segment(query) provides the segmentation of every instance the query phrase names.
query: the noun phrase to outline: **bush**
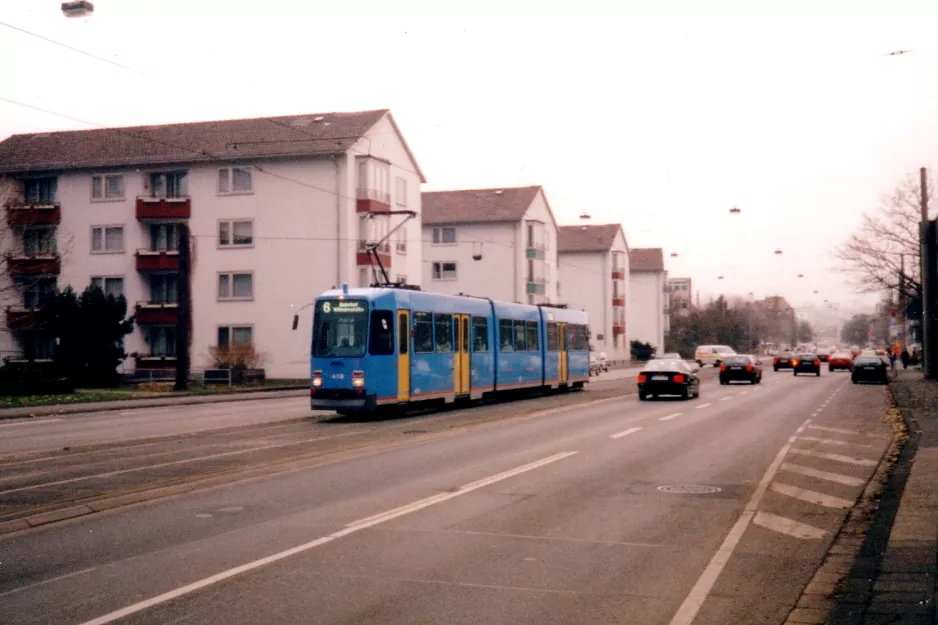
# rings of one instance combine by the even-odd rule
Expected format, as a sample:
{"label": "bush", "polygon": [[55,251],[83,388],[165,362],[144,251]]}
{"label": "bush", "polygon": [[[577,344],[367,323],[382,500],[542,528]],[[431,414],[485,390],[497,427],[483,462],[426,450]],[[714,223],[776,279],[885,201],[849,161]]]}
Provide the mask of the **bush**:
{"label": "bush", "polygon": [[633,339],[630,343],[631,356],[633,360],[640,361],[646,361],[652,359],[656,352],[657,348],[648,343],[643,343]]}
{"label": "bush", "polygon": [[68,376],[60,374],[53,363],[23,362],[25,363],[10,363],[0,368],[0,396],[15,396],[65,394],[72,394],[76,388]]}
{"label": "bush", "polygon": [[245,346],[235,345],[227,347],[210,347],[209,352],[213,367],[219,369],[237,369],[242,370],[259,368],[266,360],[266,356],[255,350],[253,346]]}

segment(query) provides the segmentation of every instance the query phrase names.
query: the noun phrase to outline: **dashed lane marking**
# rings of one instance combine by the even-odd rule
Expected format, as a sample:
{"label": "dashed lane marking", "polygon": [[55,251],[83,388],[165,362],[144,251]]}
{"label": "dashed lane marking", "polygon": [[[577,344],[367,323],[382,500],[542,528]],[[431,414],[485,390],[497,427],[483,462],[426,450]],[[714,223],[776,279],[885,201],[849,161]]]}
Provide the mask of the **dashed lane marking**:
{"label": "dashed lane marking", "polygon": [[662,421],[667,421],[675,418],[682,415],[682,413],[674,413],[660,418],[659,420]]}
{"label": "dashed lane marking", "polygon": [[775,492],[801,500],[809,503],[821,505],[829,508],[840,509],[847,509],[853,506],[853,502],[845,499],[829,495],[819,492],[786,484],[775,482],[769,487]]}
{"label": "dashed lane marking", "polygon": [[837,473],[820,470],[805,466],[792,463],[784,463],[781,467],[782,471],[799,474],[849,486],[858,487],[864,485],[864,480],[850,476]]}
{"label": "dashed lane marking", "polygon": [[767,529],[781,533],[801,539],[822,539],[827,533],[825,530],[784,517],[764,512],[758,512],[753,519],[753,524],[758,525]]}
{"label": "dashed lane marking", "polygon": [[732,399],[733,398],[732,396],[722,397],[721,401],[727,401]]}
{"label": "dashed lane marking", "polygon": [[746,390],[741,392],[738,394],[743,395],[749,392],[749,390]]}
{"label": "dashed lane marking", "polygon": [[610,435],[610,438],[617,439],[637,432],[641,430],[641,427],[634,427],[623,431]]}
{"label": "dashed lane marking", "polygon": [[712,405],[711,403],[705,403],[696,407],[696,409],[701,409],[706,408]]}
{"label": "dashed lane marking", "polygon": [[836,461],[854,465],[871,467],[877,465],[877,460],[859,459],[853,457],[837,454],[797,449],[791,449],[791,453],[801,455]]}

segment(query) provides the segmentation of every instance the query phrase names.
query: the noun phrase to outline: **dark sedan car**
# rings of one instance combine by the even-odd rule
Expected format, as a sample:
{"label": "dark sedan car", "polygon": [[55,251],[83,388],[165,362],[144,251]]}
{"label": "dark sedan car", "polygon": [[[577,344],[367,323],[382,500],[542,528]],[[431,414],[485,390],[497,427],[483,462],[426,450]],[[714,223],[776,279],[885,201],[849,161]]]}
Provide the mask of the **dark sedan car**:
{"label": "dark sedan car", "polygon": [[880,356],[860,356],[854,361],[851,379],[854,384],[867,381],[878,382],[884,384],[888,384],[888,365]]}
{"label": "dark sedan car", "polygon": [[773,368],[776,372],[782,369],[789,369],[793,368],[792,361],[794,360],[795,356],[794,352],[784,351],[776,354],[773,359]]}
{"label": "dark sedan car", "polygon": [[761,382],[762,376],[762,371],[761,366],[756,358],[750,355],[727,356],[720,366],[719,380],[721,385],[728,384],[733,381],[747,381],[753,384],[757,384]]}
{"label": "dark sedan car", "polygon": [[796,377],[800,373],[812,373],[819,377],[821,374],[821,362],[818,356],[815,354],[803,353],[805,354],[799,354],[792,360],[793,372]]}
{"label": "dark sedan car", "polygon": [[637,378],[638,396],[640,400],[661,395],[677,395],[684,399],[700,397],[700,379],[691,367],[684,360],[666,359],[648,361]]}

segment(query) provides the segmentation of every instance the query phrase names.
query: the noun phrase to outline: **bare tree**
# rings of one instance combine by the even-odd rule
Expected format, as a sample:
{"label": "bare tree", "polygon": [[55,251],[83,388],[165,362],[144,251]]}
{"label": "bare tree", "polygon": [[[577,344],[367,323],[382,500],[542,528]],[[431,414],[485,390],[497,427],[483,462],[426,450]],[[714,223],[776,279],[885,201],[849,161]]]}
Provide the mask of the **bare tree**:
{"label": "bare tree", "polygon": [[[918,178],[909,174],[890,194],[881,197],[879,209],[874,212],[864,213],[862,224],[837,251],[836,256],[841,264],[840,269],[849,275],[856,286],[864,292],[901,291],[904,297],[910,299],[921,299],[921,285],[919,261],[919,223],[921,216]],[[930,198],[930,211],[933,205]]]}

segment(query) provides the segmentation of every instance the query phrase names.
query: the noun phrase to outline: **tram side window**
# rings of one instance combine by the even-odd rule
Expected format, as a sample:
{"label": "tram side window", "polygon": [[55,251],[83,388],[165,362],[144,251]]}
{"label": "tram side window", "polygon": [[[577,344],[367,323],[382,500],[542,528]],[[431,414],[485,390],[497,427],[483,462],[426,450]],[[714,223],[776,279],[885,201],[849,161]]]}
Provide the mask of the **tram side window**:
{"label": "tram side window", "polygon": [[473,331],[473,352],[480,353],[488,352],[488,319],[485,317],[472,317]]}
{"label": "tram side window", "polygon": [[514,347],[515,351],[526,351],[525,321],[521,320],[513,320],[514,330]]}
{"label": "tram side window", "polygon": [[500,350],[503,352],[510,352],[514,351],[514,344],[512,338],[512,320],[508,319],[499,319],[499,340]]}
{"label": "tram side window", "polygon": [[574,342],[570,348],[577,351],[583,351],[587,349],[587,342],[588,344],[586,326],[576,324],[574,333],[572,336]]}
{"label": "tram side window", "polygon": [[437,353],[451,353],[453,350],[453,322],[452,315],[448,314],[435,314],[436,349]]}
{"label": "tram side window", "polygon": [[398,317],[398,350],[399,354],[408,354],[409,348],[410,332],[408,326],[408,318],[405,314]]}
{"label": "tram side window", "polygon": [[389,355],[394,353],[393,313],[389,310],[373,310],[371,313],[369,339],[369,353],[372,355]]}
{"label": "tram side window", "polygon": [[538,323],[535,321],[526,321],[527,347],[529,351],[539,351],[539,346]]}
{"label": "tram side window", "polygon": [[547,350],[553,352],[559,351],[559,336],[558,327],[556,322],[548,322],[547,327]]}
{"label": "tram side window", "polygon": [[414,353],[433,353],[433,323],[431,313],[425,312],[414,312],[414,328],[415,332],[414,345]]}

